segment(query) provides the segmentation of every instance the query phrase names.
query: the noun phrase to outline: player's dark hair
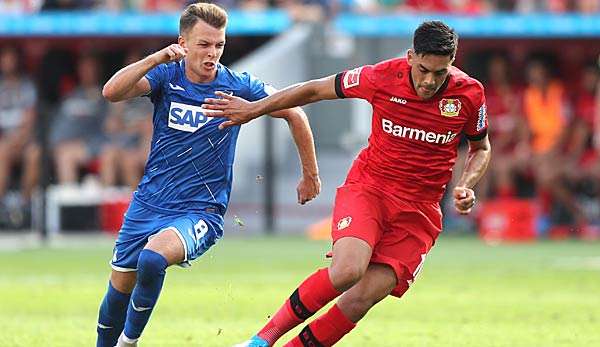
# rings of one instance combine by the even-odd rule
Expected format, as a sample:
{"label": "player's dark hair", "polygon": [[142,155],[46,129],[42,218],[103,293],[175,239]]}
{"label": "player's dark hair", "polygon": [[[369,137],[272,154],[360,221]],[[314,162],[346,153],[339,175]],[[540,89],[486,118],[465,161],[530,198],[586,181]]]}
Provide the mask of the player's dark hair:
{"label": "player's dark hair", "polygon": [[194,3],[187,6],[181,15],[179,28],[180,30],[180,35],[182,35],[188,31],[200,20],[217,29],[221,29],[226,26],[228,17],[227,13],[224,9],[217,5],[209,3]]}
{"label": "player's dark hair", "polygon": [[425,21],[415,30],[413,38],[413,49],[416,54],[425,55],[432,54],[442,56],[454,56],[456,52],[458,43],[458,36],[452,28],[440,21]]}

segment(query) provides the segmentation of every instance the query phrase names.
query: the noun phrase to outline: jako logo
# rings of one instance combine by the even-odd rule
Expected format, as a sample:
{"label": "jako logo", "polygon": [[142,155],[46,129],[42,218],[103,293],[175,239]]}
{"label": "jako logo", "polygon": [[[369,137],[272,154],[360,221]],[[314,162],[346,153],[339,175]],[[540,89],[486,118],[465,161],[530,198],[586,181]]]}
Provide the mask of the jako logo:
{"label": "jako logo", "polygon": [[392,96],[389,101],[400,104],[405,105],[407,104],[407,100],[402,98],[398,98],[394,96]]}
{"label": "jako logo", "polygon": [[209,116],[205,115],[212,112],[220,112],[218,111],[204,109],[198,106],[194,106],[175,102],[171,102],[169,113],[168,127],[187,132],[194,132],[214,118]]}
{"label": "jako logo", "polygon": [[457,134],[450,131],[446,134],[440,134],[433,132],[428,132],[424,130],[400,126],[395,124],[391,121],[386,119],[382,119],[382,127],[385,132],[394,136],[399,137],[419,140],[424,142],[440,144],[445,144],[449,143],[456,138]]}

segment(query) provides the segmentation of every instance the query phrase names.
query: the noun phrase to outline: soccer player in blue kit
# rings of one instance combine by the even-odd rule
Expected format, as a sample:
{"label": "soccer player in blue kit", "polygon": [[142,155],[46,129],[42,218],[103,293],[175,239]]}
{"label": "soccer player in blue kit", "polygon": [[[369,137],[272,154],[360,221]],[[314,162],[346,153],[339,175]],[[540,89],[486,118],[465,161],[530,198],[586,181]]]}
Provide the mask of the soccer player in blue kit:
{"label": "soccer player in blue kit", "polygon": [[[144,95],[149,96],[154,105],[152,144],[144,175],[129,207],[117,239],[111,264],[112,270],[108,290],[99,309],[97,347],[136,346],[160,293],[167,267],[174,264],[186,265],[206,252],[223,234],[223,216],[227,207],[231,190],[234,153],[239,127],[218,129],[224,119],[211,117],[210,111],[200,108],[206,97],[214,97],[216,91],[224,91],[251,101],[266,97],[271,87],[247,73],[237,73],[218,63],[224,49],[227,12],[214,4],[198,3],[187,6],[181,16],[178,42],[118,71],[104,86],[103,95],[114,102]],[[283,118],[288,122],[299,152],[303,174],[297,189],[299,203],[304,204],[321,192],[312,134],[306,116],[300,108],[294,108],[272,113],[274,117]]]}

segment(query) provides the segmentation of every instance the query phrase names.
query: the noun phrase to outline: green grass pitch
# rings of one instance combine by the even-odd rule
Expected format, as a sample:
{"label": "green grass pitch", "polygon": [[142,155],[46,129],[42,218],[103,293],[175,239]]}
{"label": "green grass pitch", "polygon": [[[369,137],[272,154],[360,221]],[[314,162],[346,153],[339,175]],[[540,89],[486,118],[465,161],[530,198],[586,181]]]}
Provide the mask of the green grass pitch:
{"label": "green grass pitch", "polygon": [[[544,242],[528,245],[487,246],[472,238],[443,237],[432,251],[419,278],[403,299],[389,298],[380,303],[339,346],[374,347],[447,346],[465,347],[474,346],[546,347],[551,346],[600,346],[600,244],[572,242]],[[171,268],[158,304],[139,346],[230,346],[252,335],[304,277],[317,268],[329,264],[322,256],[329,247],[329,243],[309,241],[299,238],[226,238],[188,269]],[[85,246],[35,249],[23,251],[0,251],[0,346],[95,346],[95,331],[98,306],[106,287],[112,243],[95,241]],[[288,341],[289,334],[280,341]]]}

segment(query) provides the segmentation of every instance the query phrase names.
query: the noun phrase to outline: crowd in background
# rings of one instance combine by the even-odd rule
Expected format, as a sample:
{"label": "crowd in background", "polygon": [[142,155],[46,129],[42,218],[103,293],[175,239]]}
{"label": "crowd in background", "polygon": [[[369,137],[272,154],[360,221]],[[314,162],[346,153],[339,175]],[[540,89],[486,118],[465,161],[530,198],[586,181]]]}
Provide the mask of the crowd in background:
{"label": "crowd in background", "polygon": [[[7,225],[19,225],[27,217],[10,211],[25,211],[29,208],[32,195],[40,181],[40,158],[50,158],[51,182],[62,185],[79,185],[84,177],[91,175],[104,186],[126,186],[134,189],[141,176],[148,150],[152,129],[152,106],[146,98],[138,98],[124,103],[108,104],[101,94],[101,87],[108,74],[117,67],[140,58],[141,52],[131,51],[121,60],[107,67],[106,57],[89,54],[80,56],[74,60],[59,51],[51,51],[40,61],[42,73],[35,82],[25,70],[22,52],[5,44],[0,50],[0,228]],[[485,84],[494,155],[488,173],[477,189],[480,201],[517,197],[536,198],[541,202],[542,212],[549,224],[568,224],[580,227],[593,223],[600,224],[600,77],[598,62],[591,62],[577,70],[578,76],[561,76],[548,59],[532,57],[518,72],[518,81],[509,54],[493,54],[484,60],[478,59],[477,64],[485,63],[488,69],[478,75],[473,69],[466,69]],[[472,14],[508,11],[525,13],[532,12],[571,12],[596,13],[600,11],[600,0],[423,0],[220,0],[214,2],[229,8],[260,10],[271,8],[285,8],[296,20],[318,20],[341,11],[370,13],[411,12],[418,11]],[[1,0],[0,13],[27,13],[51,10],[89,9],[119,11],[179,11],[191,1],[179,0]],[[40,104],[52,104],[46,136],[40,137]],[[237,43],[234,36],[229,53],[253,39],[246,37]],[[65,61],[74,61],[73,67],[65,68]],[[242,51],[228,57],[239,57]]]}
{"label": "crowd in background", "polygon": [[[483,201],[494,198],[537,197],[539,202],[546,227],[553,224],[567,224],[580,231],[588,226],[599,222],[600,182],[600,71],[596,62],[592,62],[578,70],[578,76],[571,76],[567,79],[555,74],[550,61],[541,57],[531,57],[521,74],[525,79],[520,83],[515,81],[515,72],[509,59],[503,55],[494,55],[489,59],[487,72],[481,79],[485,85],[493,151],[492,161],[488,173],[478,187],[478,197]],[[565,80],[576,82],[566,84]]]}
{"label": "crowd in background", "polygon": [[[478,198],[484,202],[490,199],[518,197],[537,197],[549,222],[582,226],[598,222],[598,211],[589,210],[599,206],[600,190],[600,71],[595,61],[577,71],[579,76],[568,78],[576,84],[565,85],[562,77],[552,73],[549,60],[532,57],[518,74],[522,78],[518,81],[508,55],[494,54],[486,59],[487,69],[478,77],[486,87],[487,103],[494,154],[488,173],[478,188]],[[134,189],[142,174],[152,131],[152,108],[148,98],[138,98],[122,103],[110,104],[100,95],[106,72],[97,56],[88,54],[78,57],[73,75],[62,79],[59,96],[49,124],[47,140],[51,166],[52,183],[64,185],[78,185],[86,175],[92,175],[104,186],[127,186]],[[40,177],[40,138],[36,126],[38,96],[36,85],[22,69],[20,53],[10,46],[0,50],[0,197],[1,211],[24,208],[28,203]],[[122,60],[122,65],[141,58],[140,52],[132,51]],[[16,193],[6,194],[11,188]]]}
{"label": "crowd in background", "polygon": [[[262,10],[272,8],[279,8],[289,11],[292,17],[301,20],[318,20],[341,11],[376,13],[389,13],[431,12],[473,14],[483,14],[493,12],[515,12],[524,13],[539,12],[562,13],[568,12],[595,13],[600,12],[600,2],[596,0],[424,0],[271,0],[216,0],[212,1],[229,9],[236,8],[246,10]],[[0,5],[0,13],[22,13],[52,10],[70,10],[77,9],[82,10],[89,9],[115,11],[145,11],[149,12],[164,11],[179,11],[188,4],[196,1],[186,0],[1,0]]]}
{"label": "crowd in background", "polygon": [[[103,186],[123,185],[134,189],[141,177],[148,152],[152,133],[152,104],[143,97],[124,102],[110,104],[102,97],[101,64],[97,57],[92,55],[83,55],[78,58],[72,83],[66,83],[60,90],[60,100],[52,113],[47,136],[48,152],[52,159],[50,171],[54,183],[62,185],[78,185],[87,174],[95,175]],[[0,50],[0,225],[24,223],[25,215],[11,212],[29,211],[32,194],[40,179],[41,141],[40,124],[36,86],[22,69],[20,53],[13,47],[5,47]],[[133,50],[126,58],[124,64],[141,59],[141,54]]]}

